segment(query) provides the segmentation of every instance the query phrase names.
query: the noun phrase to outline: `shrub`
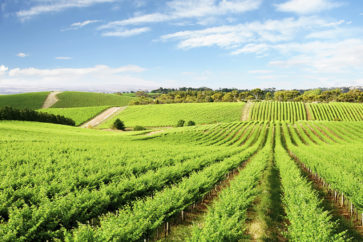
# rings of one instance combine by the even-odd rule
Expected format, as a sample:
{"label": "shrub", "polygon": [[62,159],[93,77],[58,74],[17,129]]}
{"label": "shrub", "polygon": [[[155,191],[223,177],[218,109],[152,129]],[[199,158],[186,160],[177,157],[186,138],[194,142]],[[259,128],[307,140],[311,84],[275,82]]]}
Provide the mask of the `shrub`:
{"label": "shrub", "polygon": [[32,121],[43,122],[61,124],[74,126],[75,124],[74,120],[67,118],[63,116],[39,112],[27,109],[21,110],[15,108],[9,107],[5,107],[0,109],[0,120],[13,120]]}
{"label": "shrub", "polygon": [[142,126],[136,125],[138,126],[135,126],[133,130],[135,131],[139,131],[146,130],[146,128]]}
{"label": "shrub", "polygon": [[185,121],[183,120],[179,120],[177,123],[176,127],[183,127],[185,123]]}
{"label": "shrub", "polygon": [[124,121],[119,120],[121,119],[116,119],[114,122],[113,127],[119,130],[125,130],[125,126],[123,122]]}
{"label": "shrub", "polygon": [[196,124],[194,121],[190,120],[189,122],[188,120],[187,126],[195,126]]}

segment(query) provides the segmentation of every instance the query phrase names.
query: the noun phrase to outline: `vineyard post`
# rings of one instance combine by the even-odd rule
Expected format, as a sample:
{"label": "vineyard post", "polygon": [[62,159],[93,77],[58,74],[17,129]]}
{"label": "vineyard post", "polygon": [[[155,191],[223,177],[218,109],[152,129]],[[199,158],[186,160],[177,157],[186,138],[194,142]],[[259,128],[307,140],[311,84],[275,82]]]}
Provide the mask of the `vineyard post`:
{"label": "vineyard post", "polygon": [[344,207],[344,193],[342,193],[341,206]]}

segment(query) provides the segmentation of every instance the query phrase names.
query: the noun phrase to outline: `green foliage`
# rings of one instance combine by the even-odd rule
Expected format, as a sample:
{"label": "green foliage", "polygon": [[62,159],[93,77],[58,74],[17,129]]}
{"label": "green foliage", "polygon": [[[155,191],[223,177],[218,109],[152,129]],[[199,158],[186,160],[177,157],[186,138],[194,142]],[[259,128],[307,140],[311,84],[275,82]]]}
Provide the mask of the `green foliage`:
{"label": "green foliage", "polygon": [[44,122],[60,124],[75,126],[75,122],[71,119],[67,118],[63,116],[50,114],[46,113],[42,113],[35,111],[27,109],[21,110],[15,108],[9,107],[2,107],[4,108],[0,108],[0,120],[14,120],[31,121]]}
{"label": "green foliage", "polygon": [[37,92],[33,93],[16,94],[12,95],[0,95],[0,108],[3,107],[7,106],[16,108],[21,109],[29,109],[33,110],[41,108],[45,100],[50,92]]}
{"label": "green foliage", "polygon": [[187,126],[194,126],[197,124],[193,121],[191,120],[187,122]]}
{"label": "green foliage", "polygon": [[183,127],[185,123],[185,121],[183,120],[178,120],[178,123],[177,121],[176,127]]}
{"label": "green foliage", "polygon": [[61,115],[74,120],[76,125],[80,125],[93,118],[109,107],[107,106],[97,106],[93,107],[89,107],[71,108],[54,108],[40,109],[36,111],[41,112],[43,112],[56,115]]}
{"label": "green foliage", "polygon": [[139,131],[146,130],[146,128],[142,126],[137,125],[132,129],[135,131]]}
{"label": "green foliage", "polygon": [[125,126],[124,122],[119,119],[116,119],[113,124],[113,128],[120,130],[125,130]]}
{"label": "green foliage", "polygon": [[250,111],[250,120],[271,121],[287,121],[294,122],[300,120],[307,120],[306,113],[304,103],[300,102],[278,102],[264,101],[262,102],[254,103],[252,108]]}
{"label": "green foliage", "polygon": [[102,93],[80,92],[63,92],[57,95],[59,101],[52,106],[52,108],[60,108],[79,107],[102,106],[126,106],[134,98],[127,95],[106,94]]}
{"label": "green foliage", "polygon": [[199,124],[206,124],[220,122],[231,122],[240,120],[242,112],[243,103],[195,103],[191,104],[176,104],[154,105],[150,105],[130,106],[113,118],[100,125],[99,128],[109,128],[117,117],[125,121],[128,125],[132,126],[139,125],[147,127],[174,126],[178,120],[186,118],[194,121]]}
{"label": "green foliage", "polygon": [[337,103],[331,102],[333,103],[308,103],[307,106],[309,109],[313,120],[339,121],[341,120],[346,121],[363,121],[363,104],[349,103]]}

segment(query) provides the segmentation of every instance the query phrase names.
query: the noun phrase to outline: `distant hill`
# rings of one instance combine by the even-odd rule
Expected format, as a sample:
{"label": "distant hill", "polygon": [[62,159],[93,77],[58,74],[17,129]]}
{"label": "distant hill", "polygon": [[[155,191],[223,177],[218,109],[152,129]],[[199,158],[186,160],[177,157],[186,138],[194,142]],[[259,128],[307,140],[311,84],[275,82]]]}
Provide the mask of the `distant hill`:
{"label": "distant hill", "polygon": [[16,108],[23,109],[27,108],[30,109],[37,109],[41,108],[46,98],[50,92],[36,92],[32,93],[15,94],[9,95],[0,95],[0,107],[9,106]]}
{"label": "distant hill", "polygon": [[129,101],[135,98],[126,95],[106,94],[102,93],[80,92],[73,92],[67,91],[59,94],[57,96],[59,100],[56,104],[51,107],[56,108],[79,107],[102,106],[124,106],[128,105]]}

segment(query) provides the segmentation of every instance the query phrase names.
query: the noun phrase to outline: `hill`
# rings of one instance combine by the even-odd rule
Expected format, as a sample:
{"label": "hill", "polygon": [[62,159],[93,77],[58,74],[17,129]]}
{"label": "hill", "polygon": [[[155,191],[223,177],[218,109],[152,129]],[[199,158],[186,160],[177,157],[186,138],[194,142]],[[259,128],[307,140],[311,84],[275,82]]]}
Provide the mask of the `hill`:
{"label": "hill", "polygon": [[133,99],[133,97],[113,94],[96,93],[86,92],[73,92],[68,91],[58,94],[57,96],[59,100],[56,104],[51,107],[54,108],[59,108],[78,107],[101,106],[124,106],[128,105],[129,101]]}
{"label": "hill", "polygon": [[111,119],[100,125],[100,128],[108,128],[113,124],[114,120],[118,118],[125,122],[126,127],[130,127],[140,125],[148,127],[163,126],[172,126],[176,125],[177,121],[181,119],[185,120],[186,122],[190,120],[194,121],[198,124],[207,124],[219,122],[231,122],[240,120],[244,103],[182,103],[180,104],[145,105],[127,107],[124,111]]}
{"label": "hill", "polygon": [[76,125],[77,126],[78,126],[91,119],[109,107],[110,106],[96,106],[92,107],[88,107],[68,108],[56,108],[40,109],[36,111],[44,112],[56,115],[61,115],[71,119],[75,121]]}
{"label": "hill", "polygon": [[15,94],[9,95],[0,95],[0,107],[9,106],[20,109],[32,109],[32,110],[41,108],[46,98],[50,92],[36,92],[32,93]]}

